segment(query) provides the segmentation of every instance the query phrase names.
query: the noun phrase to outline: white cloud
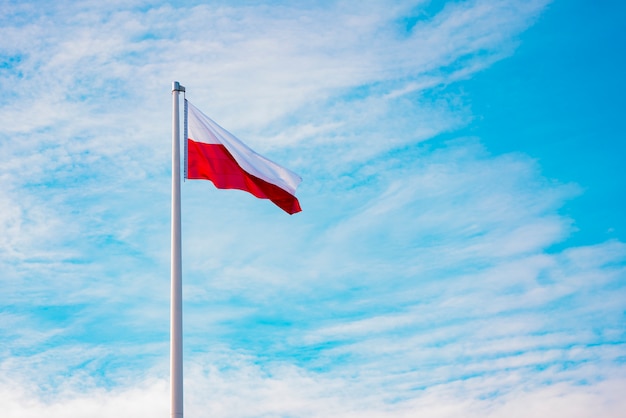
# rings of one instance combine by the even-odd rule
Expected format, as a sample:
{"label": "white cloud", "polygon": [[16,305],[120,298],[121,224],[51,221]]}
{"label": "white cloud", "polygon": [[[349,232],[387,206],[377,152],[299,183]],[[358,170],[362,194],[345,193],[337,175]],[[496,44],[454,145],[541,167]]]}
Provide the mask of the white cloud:
{"label": "white cloud", "polygon": [[[371,391],[372,380],[325,377],[290,366],[278,364],[263,369],[252,363],[250,359],[229,354],[230,360],[237,358],[226,370],[213,366],[206,359],[190,364],[186,378],[187,392],[185,411],[187,415],[201,417],[291,416],[314,417],[332,416],[343,417],[412,417],[417,415],[429,417],[482,416],[497,418],[514,416],[537,417],[586,417],[601,413],[605,416],[618,418],[625,404],[622,395],[625,385],[623,378],[614,376],[602,381],[578,384],[562,383],[545,386],[531,380],[524,380],[529,376],[496,374],[485,378],[472,377],[458,382],[440,384],[429,388],[416,388],[411,398],[404,397],[391,387],[377,391]],[[88,416],[99,417],[117,416],[122,418],[140,415],[165,416],[169,413],[167,402],[167,383],[160,379],[150,378],[132,387],[106,390],[96,388],[80,391],[70,389],[47,399],[34,398],[31,390],[17,386],[2,386],[0,393],[5,413],[12,418],[40,417],[46,415],[76,417]]]}

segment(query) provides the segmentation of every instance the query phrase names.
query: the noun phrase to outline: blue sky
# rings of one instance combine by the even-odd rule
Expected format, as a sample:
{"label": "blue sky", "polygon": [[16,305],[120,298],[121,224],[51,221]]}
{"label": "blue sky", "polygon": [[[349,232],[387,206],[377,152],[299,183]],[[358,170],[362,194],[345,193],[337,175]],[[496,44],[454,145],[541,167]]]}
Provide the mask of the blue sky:
{"label": "blue sky", "polygon": [[185,414],[196,417],[559,417],[620,416],[625,408],[626,372],[626,243],[623,114],[626,85],[623,78],[626,6],[617,1],[514,0],[323,2],[199,1],[175,2],[110,1],[0,2],[0,393],[4,414],[10,417],[104,417],[169,416],[169,254],[171,81],[181,81],[191,102],[255,149],[303,176],[298,195],[304,211],[291,217],[269,203],[237,191],[218,191],[205,181],[183,183],[183,231]]}

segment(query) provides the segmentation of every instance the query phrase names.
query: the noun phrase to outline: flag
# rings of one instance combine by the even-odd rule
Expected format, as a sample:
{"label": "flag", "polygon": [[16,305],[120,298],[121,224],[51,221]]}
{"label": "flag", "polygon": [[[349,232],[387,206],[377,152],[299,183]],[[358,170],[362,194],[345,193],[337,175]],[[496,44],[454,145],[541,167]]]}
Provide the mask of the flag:
{"label": "flag", "polygon": [[259,198],[268,199],[289,214],[293,214],[302,211],[299,202],[295,195],[296,189],[302,179],[298,175],[258,154],[187,101],[186,101],[188,117],[187,122],[188,133],[187,138],[187,156],[186,179],[204,179],[212,181],[215,186],[220,189],[237,189],[246,191]]}

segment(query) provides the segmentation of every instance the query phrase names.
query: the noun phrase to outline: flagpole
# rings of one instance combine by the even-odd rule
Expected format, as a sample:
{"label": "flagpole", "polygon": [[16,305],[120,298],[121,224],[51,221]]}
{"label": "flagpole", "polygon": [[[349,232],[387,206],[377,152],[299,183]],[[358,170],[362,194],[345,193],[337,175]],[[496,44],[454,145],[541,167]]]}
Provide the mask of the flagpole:
{"label": "flagpole", "polygon": [[171,418],[183,418],[183,375],[182,352],[182,273],[181,240],[181,203],[180,154],[179,102],[179,92],[184,92],[185,88],[177,82],[172,82],[172,170],[171,237],[171,301],[170,324],[170,384]]}

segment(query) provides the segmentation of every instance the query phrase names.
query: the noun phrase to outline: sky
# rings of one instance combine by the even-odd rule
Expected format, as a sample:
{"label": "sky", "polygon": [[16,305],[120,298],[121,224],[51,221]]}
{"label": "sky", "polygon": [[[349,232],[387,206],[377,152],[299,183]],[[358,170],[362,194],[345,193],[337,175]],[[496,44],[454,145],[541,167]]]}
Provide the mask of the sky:
{"label": "sky", "polygon": [[618,0],[312,1],[0,1],[0,402],[3,417],[169,417],[169,303],[172,80],[186,86],[186,99],[257,151],[303,176],[297,195],[304,211],[291,217],[272,204],[240,191],[215,189],[209,181],[185,181],[182,187],[185,417],[487,417],[621,417],[626,407],[626,182],[622,167],[626,156],[624,56],[626,4]]}

